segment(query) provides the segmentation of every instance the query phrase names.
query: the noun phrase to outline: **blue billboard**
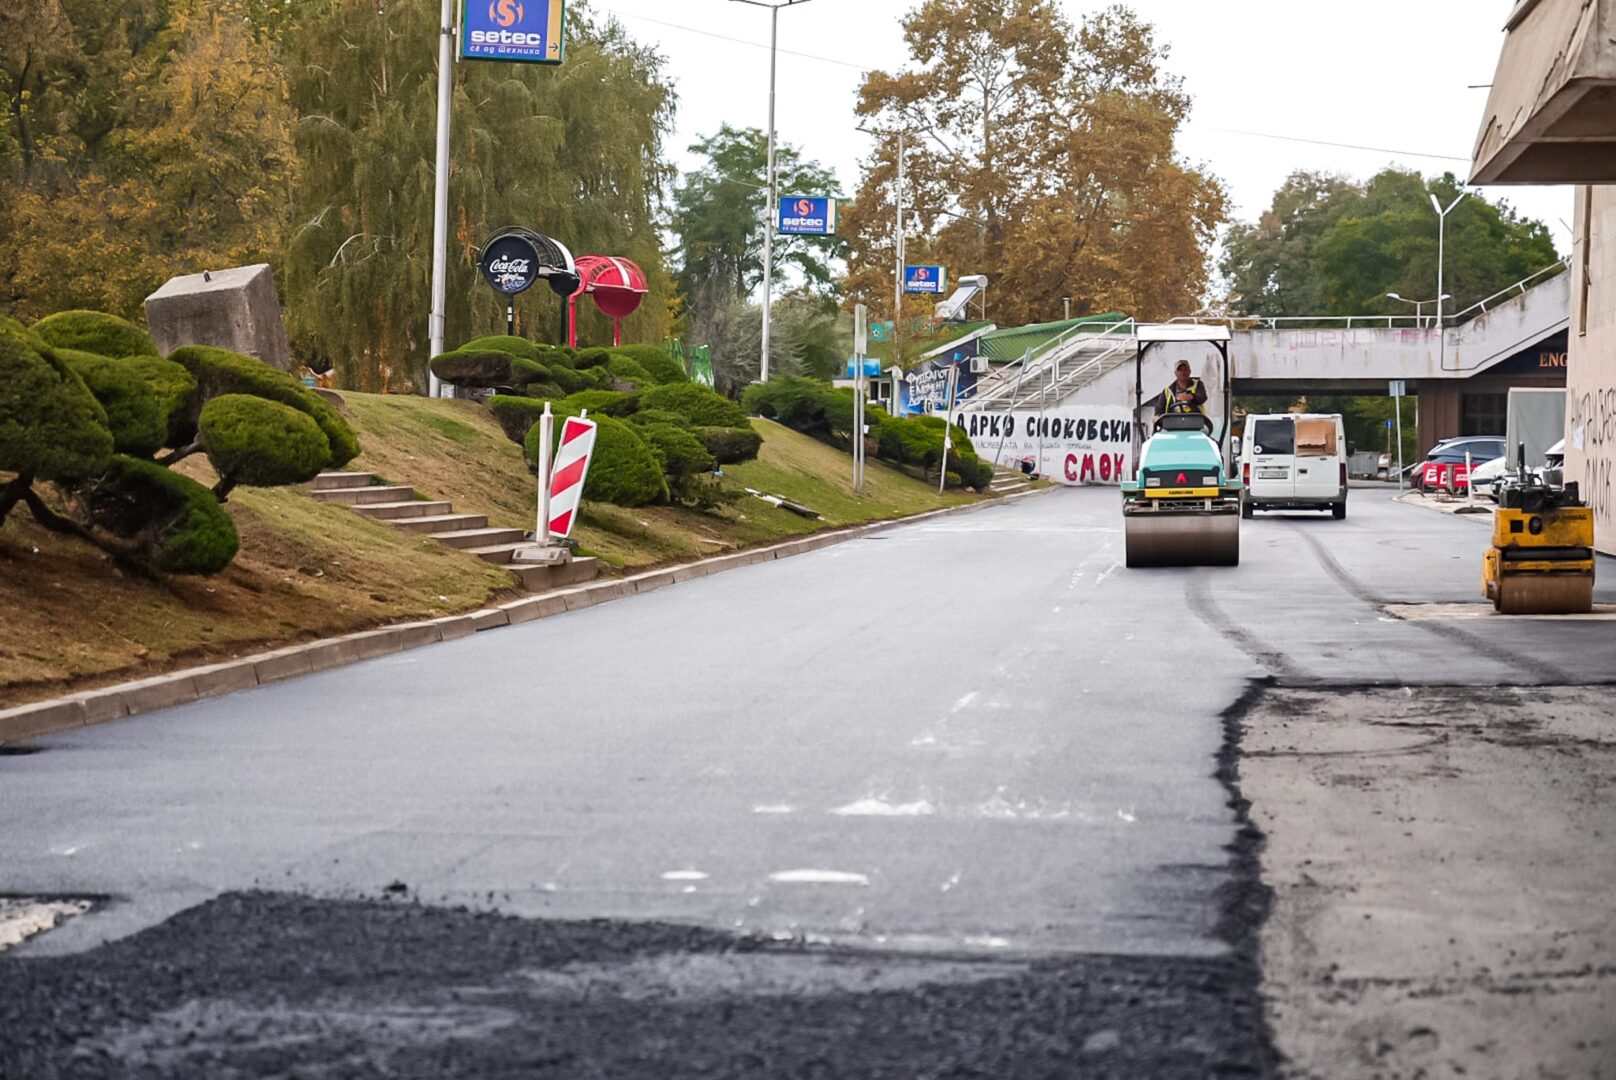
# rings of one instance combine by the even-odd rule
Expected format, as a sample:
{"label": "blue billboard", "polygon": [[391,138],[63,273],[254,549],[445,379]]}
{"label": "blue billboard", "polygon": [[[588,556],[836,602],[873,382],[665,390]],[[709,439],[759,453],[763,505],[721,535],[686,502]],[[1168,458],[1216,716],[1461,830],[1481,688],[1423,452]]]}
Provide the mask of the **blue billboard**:
{"label": "blue billboard", "polygon": [[465,0],[463,21],[460,34],[460,55],[463,60],[474,60],[561,64],[564,52],[564,0]]}
{"label": "blue billboard", "polygon": [[837,202],[836,198],[821,197],[790,196],[782,198],[779,208],[778,232],[785,235],[826,236],[835,235],[837,223]]}
{"label": "blue billboard", "polygon": [[946,291],[946,269],[941,266],[906,266],[905,273],[904,292],[912,294],[940,294]]}

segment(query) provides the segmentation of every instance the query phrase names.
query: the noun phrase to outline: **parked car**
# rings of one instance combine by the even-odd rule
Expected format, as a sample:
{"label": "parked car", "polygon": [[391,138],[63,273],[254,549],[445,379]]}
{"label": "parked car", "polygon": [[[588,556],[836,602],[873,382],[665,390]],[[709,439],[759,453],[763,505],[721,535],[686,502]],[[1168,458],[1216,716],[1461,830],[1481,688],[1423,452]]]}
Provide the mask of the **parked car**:
{"label": "parked car", "polygon": [[1504,480],[1509,464],[1507,457],[1501,456],[1473,468],[1469,479],[1471,490],[1476,498],[1489,498],[1496,501],[1495,485]]}
{"label": "parked car", "polygon": [[[1517,471],[1516,463],[1507,456],[1502,456],[1474,468],[1469,479],[1476,498],[1488,498],[1496,502],[1498,486],[1514,477]],[[1563,486],[1564,444],[1563,438],[1545,451],[1545,466],[1541,469],[1532,469],[1533,473],[1542,477],[1551,487]]]}
{"label": "parked car", "polygon": [[1242,516],[1251,518],[1255,510],[1304,509],[1331,511],[1336,519],[1345,519],[1348,488],[1348,451],[1343,420],[1339,414],[1277,414],[1247,416],[1241,448],[1241,474],[1244,493]]}
{"label": "parked car", "polygon": [[1506,439],[1501,436],[1462,436],[1441,441],[1429,451],[1425,457],[1407,470],[1414,488],[1422,488],[1424,466],[1430,462],[1464,465],[1468,453],[1472,466],[1491,461],[1506,455]]}

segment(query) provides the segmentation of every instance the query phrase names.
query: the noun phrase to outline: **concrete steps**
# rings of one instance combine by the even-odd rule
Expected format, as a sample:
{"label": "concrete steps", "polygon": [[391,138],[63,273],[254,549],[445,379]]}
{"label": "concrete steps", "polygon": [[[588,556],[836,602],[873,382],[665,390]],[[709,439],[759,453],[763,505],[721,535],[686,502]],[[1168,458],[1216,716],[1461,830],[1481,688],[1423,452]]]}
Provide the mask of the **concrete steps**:
{"label": "concrete steps", "polygon": [[544,591],[593,580],[598,574],[598,563],[592,558],[573,559],[570,563],[555,565],[521,565],[512,561],[528,535],[521,528],[489,527],[487,515],[455,513],[451,502],[420,498],[412,487],[385,485],[375,474],[354,472],[325,472],[308,484],[309,495],[319,501],[342,505],[367,518],[411,534],[425,536],[497,565],[505,566],[528,591]]}
{"label": "concrete steps", "polygon": [[1000,465],[994,465],[993,470],[994,474],[989,486],[990,491],[996,494],[1009,494],[1028,489],[1031,485],[1026,476],[1018,469],[1013,469]]}

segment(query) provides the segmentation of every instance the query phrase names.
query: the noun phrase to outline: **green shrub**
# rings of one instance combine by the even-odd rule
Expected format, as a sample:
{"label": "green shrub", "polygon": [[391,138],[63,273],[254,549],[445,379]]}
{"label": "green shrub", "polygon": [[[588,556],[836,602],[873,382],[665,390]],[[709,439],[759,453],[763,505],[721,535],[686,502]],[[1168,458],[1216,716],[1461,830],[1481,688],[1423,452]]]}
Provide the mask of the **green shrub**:
{"label": "green shrub", "polygon": [[739,405],[702,386],[686,382],[656,386],[644,391],[640,398],[640,408],[671,411],[685,418],[689,426],[740,427],[746,423],[746,414]]}
{"label": "green shrub", "polygon": [[761,436],[749,426],[741,428],[703,427],[696,433],[708,451],[720,465],[736,464],[757,458],[763,441]]}
{"label": "green shrub", "polygon": [[697,437],[684,427],[667,424],[650,424],[635,427],[639,434],[646,441],[661,464],[671,499],[680,502],[702,501],[700,478],[717,468],[717,462]]}
{"label": "green shrub", "polygon": [[123,368],[136,374],[152,392],[164,418],[165,432],[164,446],[178,448],[188,444],[195,438],[198,383],[183,366],[172,361],[150,356],[124,357],[116,361]]}
{"label": "green shrub", "polygon": [[226,394],[247,394],[286,405],[311,417],[326,437],[331,451],[331,467],[339,468],[359,455],[358,440],[351,428],[332,405],[292,377],[255,358],[208,346],[184,346],[174,352],[170,359],[182,365],[198,383],[197,408],[212,398]]}
{"label": "green shrub", "polygon": [[160,355],[149,335],[135,324],[113,315],[92,311],[74,310],[55,313],[35,323],[32,329],[50,345],[56,348],[72,349],[113,358],[137,355]]}
{"label": "green shrub", "polygon": [[209,490],[185,476],[148,461],[119,456],[112,458],[107,470],[95,481],[79,489],[93,523],[122,538],[135,541],[147,561],[157,570],[179,574],[214,574],[228,567],[240,545],[235,525]]}
{"label": "green shrub", "polygon": [[618,347],[614,351],[632,361],[645,370],[657,384],[689,383],[689,377],[682,365],[671,357],[665,349],[652,345],[637,344]]}
{"label": "green shrub", "polygon": [[648,388],[658,383],[647,370],[629,357],[615,351],[610,354],[608,369],[614,384],[627,385],[636,388]]}
{"label": "green shrub", "polygon": [[774,420],[791,429],[824,437],[830,434],[825,417],[829,396],[832,389],[828,383],[800,376],[778,376],[765,383],[756,383],[747,387],[743,394],[742,405],[745,412]]}
{"label": "green shrub", "polygon": [[555,407],[554,399],[506,395],[495,395],[489,399],[488,406],[507,437],[518,444],[525,444],[528,432],[540,417],[546,404],[551,404],[553,412]]}
{"label": "green shrub", "polygon": [[556,362],[547,368],[547,381],[558,385],[569,394],[594,389],[606,389],[610,382],[609,372],[602,368],[590,368],[579,371]]}
{"label": "green shrub", "polygon": [[601,347],[581,350],[577,353],[575,362],[573,366],[580,370],[592,368],[609,368],[613,353]]}
{"label": "green shrub", "polygon": [[538,399],[560,400],[566,396],[566,392],[559,386],[552,382],[537,382],[522,387],[520,394],[508,395]]}
{"label": "green shrub", "polygon": [[17,338],[36,352],[44,352],[49,347],[43,338],[20,321],[5,315],[0,315],[0,336],[8,335]]}
{"label": "green shrub", "polygon": [[670,424],[677,427],[689,427],[688,422],[680,414],[663,409],[640,409],[627,418],[636,425],[659,424]]}
{"label": "green shrub", "polygon": [[135,370],[122,361],[65,348],[56,350],[56,356],[77,375],[104,409],[117,453],[149,458],[165,445],[168,429],[168,418],[151,389]]}
{"label": "green shrub", "polygon": [[496,335],[474,339],[465,343],[454,351],[491,352],[498,352],[531,361],[538,361],[541,346],[524,338],[502,335]]}
{"label": "green shrub", "polygon": [[[668,488],[657,458],[632,425],[604,416],[590,416],[598,424],[597,439],[583,494],[585,498],[633,507],[668,499]],[[535,463],[539,458],[538,426],[530,429],[523,444],[529,463]],[[553,438],[558,442],[563,424],[558,419]],[[558,417],[578,414],[570,410],[557,413]]]}
{"label": "green shrub", "polygon": [[981,487],[991,480],[992,470],[981,463],[967,434],[956,424],[950,428],[942,418],[934,416],[915,417],[884,417],[877,428],[878,456],[888,461],[933,472],[942,465],[945,429],[950,430],[949,466],[954,485]]}
{"label": "green shrub", "polygon": [[115,448],[106,412],[80,378],[47,347],[42,352],[30,347],[20,335],[0,332],[0,470],[35,476],[44,480],[65,481],[92,475],[104,468]]}
{"label": "green shrub", "polygon": [[228,394],[213,398],[201,410],[198,428],[200,440],[221,481],[221,495],[237,485],[269,487],[309,482],[332,462],[329,442],[314,419],[291,407],[250,395]]}
{"label": "green shrub", "polygon": [[562,401],[562,405],[570,409],[579,410],[587,409],[591,415],[602,414],[621,419],[631,417],[638,407],[638,394],[598,389],[591,389],[572,394]]}
{"label": "green shrub", "polygon": [[501,349],[479,347],[470,344],[433,358],[429,368],[440,380],[458,386],[501,389],[522,386],[549,378],[549,369],[542,364]]}

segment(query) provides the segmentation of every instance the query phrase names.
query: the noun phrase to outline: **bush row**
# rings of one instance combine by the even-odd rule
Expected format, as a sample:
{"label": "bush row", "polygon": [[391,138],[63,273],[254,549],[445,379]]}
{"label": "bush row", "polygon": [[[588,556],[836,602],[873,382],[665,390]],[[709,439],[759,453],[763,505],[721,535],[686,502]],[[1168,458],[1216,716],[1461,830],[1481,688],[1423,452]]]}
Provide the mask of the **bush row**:
{"label": "bush row", "polygon": [[[993,478],[992,466],[981,461],[964,429],[935,416],[894,417],[877,408],[866,410],[866,421],[878,458],[935,475],[944,458],[945,431],[949,436],[947,484],[985,490]],[[781,376],[749,387],[742,398],[745,410],[840,446],[851,446],[854,424],[854,397],[852,389],[837,389],[824,382],[798,376]]]}

